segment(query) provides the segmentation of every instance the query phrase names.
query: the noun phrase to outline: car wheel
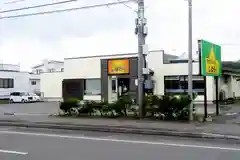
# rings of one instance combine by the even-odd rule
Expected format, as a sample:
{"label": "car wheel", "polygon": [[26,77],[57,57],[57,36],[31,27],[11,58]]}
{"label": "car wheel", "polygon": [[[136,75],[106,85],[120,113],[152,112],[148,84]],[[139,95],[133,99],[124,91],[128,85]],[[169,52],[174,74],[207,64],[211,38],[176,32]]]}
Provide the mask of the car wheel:
{"label": "car wheel", "polygon": [[23,99],[20,101],[23,103],[27,102]]}

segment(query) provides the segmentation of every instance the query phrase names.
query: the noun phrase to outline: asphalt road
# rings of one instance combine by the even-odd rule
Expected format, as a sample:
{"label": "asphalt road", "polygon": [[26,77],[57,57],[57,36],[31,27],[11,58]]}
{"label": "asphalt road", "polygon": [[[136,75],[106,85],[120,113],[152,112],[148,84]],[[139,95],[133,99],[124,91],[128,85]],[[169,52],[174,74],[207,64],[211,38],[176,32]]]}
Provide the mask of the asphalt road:
{"label": "asphalt road", "polygon": [[50,130],[5,128],[0,128],[0,159],[8,160],[41,160],[45,159],[54,160],[101,160],[171,160],[228,160],[240,160],[240,145],[235,144],[225,144],[222,142],[206,142],[190,139],[173,139],[169,137],[148,136],[132,135],[116,134],[92,132],[59,131]]}
{"label": "asphalt road", "polygon": [[58,113],[59,109],[59,107],[58,102],[40,102],[36,103],[23,103],[5,104],[0,104],[0,116],[6,114],[26,115],[46,115]]}

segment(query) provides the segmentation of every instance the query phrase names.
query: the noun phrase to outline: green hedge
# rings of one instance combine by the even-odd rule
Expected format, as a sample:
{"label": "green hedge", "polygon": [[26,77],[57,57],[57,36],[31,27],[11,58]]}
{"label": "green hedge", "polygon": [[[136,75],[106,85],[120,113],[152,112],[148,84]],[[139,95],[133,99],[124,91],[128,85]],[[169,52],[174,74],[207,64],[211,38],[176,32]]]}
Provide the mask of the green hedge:
{"label": "green hedge", "polygon": [[[133,102],[129,95],[125,95],[121,97],[120,96],[119,100],[113,103],[108,103],[92,101],[83,101],[76,99],[70,99],[65,101],[60,104],[60,109],[67,115],[72,115],[74,114],[78,116],[93,116],[116,117],[133,117],[138,118],[139,114],[139,107],[133,104]],[[149,95],[144,97],[144,107],[143,109],[144,117],[152,119],[173,120],[188,120],[188,111],[189,113],[188,106],[191,101],[188,95],[181,95],[175,96],[167,95],[163,96]]]}

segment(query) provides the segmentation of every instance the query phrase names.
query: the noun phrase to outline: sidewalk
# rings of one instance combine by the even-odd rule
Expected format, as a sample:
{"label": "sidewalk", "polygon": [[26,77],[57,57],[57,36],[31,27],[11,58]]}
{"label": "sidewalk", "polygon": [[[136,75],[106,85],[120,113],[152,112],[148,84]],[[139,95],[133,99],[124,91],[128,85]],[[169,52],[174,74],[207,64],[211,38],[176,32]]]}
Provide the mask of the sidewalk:
{"label": "sidewalk", "polygon": [[230,140],[235,140],[240,141],[240,126],[237,124],[216,124],[208,122],[204,123],[184,123],[170,122],[158,121],[136,120],[130,120],[108,119],[86,118],[62,118],[50,116],[0,116],[0,126],[13,126],[22,127],[41,128],[58,129],[81,130],[89,131],[112,132],[123,133],[155,135],[173,136],[177,136],[193,138],[219,139]]}

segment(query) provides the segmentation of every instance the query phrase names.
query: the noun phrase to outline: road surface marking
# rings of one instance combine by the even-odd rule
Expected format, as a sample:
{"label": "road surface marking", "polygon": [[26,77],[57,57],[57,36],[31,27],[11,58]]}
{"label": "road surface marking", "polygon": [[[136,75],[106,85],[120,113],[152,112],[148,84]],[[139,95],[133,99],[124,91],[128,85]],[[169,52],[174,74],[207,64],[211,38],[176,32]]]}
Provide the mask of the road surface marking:
{"label": "road surface marking", "polygon": [[230,116],[237,115],[239,113],[227,113],[224,115]]}
{"label": "road surface marking", "polygon": [[25,152],[19,152],[15,151],[5,150],[0,149],[0,153],[7,153],[12,154],[23,155],[27,155],[29,153]]}
{"label": "road surface marking", "polygon": [[165,146],[180,147],[191,148],[210,149],[221,150],[236,151],[240,151],[240,148],[232,148],[216,146],[202,145],[192,145],[176,143],[159,142],[145,141],[127,140],[120,139],[102,138],[91,137],[79,136],[62,135],[56,134],[49,134],[41,133],[25,132],[7,131],[0,131],[0,134],[4,134],[21,135],[36,136],[49,137],[62,138],[75,139],[88,140],[97,141],[116,142],[125,143],[140,144],[159,145]]}
{"label": "road surface marking", "polygon": [[18,116],[44,116],[44,115],[48,116],[51,114],[47,113],[15,113],[5,112],[4,115],[10,115],[15,116],[13,115]]}

